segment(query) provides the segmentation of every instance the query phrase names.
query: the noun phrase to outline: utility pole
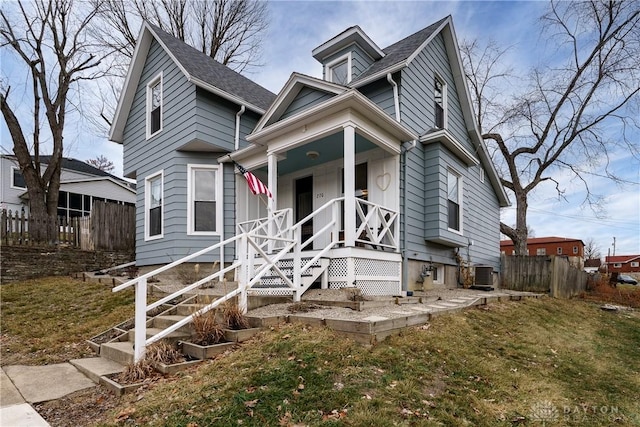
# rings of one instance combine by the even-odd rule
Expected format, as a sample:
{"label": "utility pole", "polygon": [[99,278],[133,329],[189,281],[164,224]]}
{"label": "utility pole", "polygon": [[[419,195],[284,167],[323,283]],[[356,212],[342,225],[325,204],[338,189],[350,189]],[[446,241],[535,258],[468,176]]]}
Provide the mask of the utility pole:
{"label": "utility pole", "polygon": [[615,256],[616,241],[616,237],[614,235],[613,240],[613,256]]}

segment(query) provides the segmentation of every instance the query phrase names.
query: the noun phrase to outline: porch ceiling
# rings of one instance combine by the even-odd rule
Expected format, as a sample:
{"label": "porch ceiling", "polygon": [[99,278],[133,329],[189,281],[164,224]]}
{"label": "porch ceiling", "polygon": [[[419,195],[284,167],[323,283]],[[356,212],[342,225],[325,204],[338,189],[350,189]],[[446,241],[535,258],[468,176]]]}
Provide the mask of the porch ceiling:
{"label": "porch ceiling", "polygon": [[[278,161],[278,174],[283,175],[322,164],[324,163],[342,158],[344,153],[343,142],[343,132],[337,132],[288,151],[285,159]],[[356,133],[355,148],[356,153],[367,151],[377,147],[377,146],[362,136]],[[318,157],[313,159],[306,154],[310,151],[314,151],[318,153]]]}

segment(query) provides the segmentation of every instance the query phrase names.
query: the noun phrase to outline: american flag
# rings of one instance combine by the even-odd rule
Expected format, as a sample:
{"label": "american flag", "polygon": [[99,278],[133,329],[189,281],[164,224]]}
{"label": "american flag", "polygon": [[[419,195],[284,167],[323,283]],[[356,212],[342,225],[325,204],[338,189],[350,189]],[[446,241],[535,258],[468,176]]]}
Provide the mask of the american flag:
{"label": "american flag", "polygon": [[238,163],[234,162],[235,165],[243,176],[244,176],[248,184],[250,190],[254,195],[259,194],[266,194],[269,198],[273,198],[271,193],[265,184],[252,173],[248,171]]}

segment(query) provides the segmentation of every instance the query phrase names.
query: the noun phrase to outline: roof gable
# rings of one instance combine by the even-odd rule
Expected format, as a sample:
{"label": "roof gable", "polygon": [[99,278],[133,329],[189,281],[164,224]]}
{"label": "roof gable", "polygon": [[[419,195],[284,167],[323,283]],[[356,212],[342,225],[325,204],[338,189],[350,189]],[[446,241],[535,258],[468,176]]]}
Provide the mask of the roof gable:
{"label": "roof gable", "polygon": [[115,116],[109,135],[111,141],[122,142],[123,131],[144,66],[152,39],[156,40],[190,82],[208,91],[261,114],[266,110],[275,98],[275,94],[210,57],[151,24],[145,21],[141,30],[120,97]]}
{"label": "roof gable", "polygon": [[378,47],[360,27],[356,25],[348,28],[328,41],[312,50],[312,56],[321,63],[324,59],[338,51],[354,43],[360,46],[373,60],[377,60],[385,56],[385,52]]}
{"label": "roof gable", "polygon": [[338,95],[347,91],[346,87],[310,76],[294,72],[278,94],[276,98],[257,124],[254,133],[259,131],[265,127],[278,121],[283,115],[302,89],[306,87],[334,95]]}

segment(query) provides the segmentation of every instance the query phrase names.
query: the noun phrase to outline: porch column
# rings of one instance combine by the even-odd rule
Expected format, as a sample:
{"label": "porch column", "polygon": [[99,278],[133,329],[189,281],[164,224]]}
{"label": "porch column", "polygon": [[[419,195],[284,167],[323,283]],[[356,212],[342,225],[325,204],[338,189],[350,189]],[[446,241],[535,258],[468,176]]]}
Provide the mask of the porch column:
{"label": "porch column", "polygon": [[[273,236],[276,232],[275,226],[273,222],[274,213],[277,208],[277,156],[273,153],[267,153],[268,171],[268,181],[267,186],[272,195],[272,198],[267,198],[268,216],[269,220],[268,227],[268,235]],[[269,239],[268,246],[268,253],[273,253],[274,242]]]}
{"label": "porch column", "polygon": [[344,169],[344,222],[343,226],[345,241],[345,247],[355,247],[356,221],[355,178],[355,127],[350,125],[346,125],[343,130],[344,146]]}

